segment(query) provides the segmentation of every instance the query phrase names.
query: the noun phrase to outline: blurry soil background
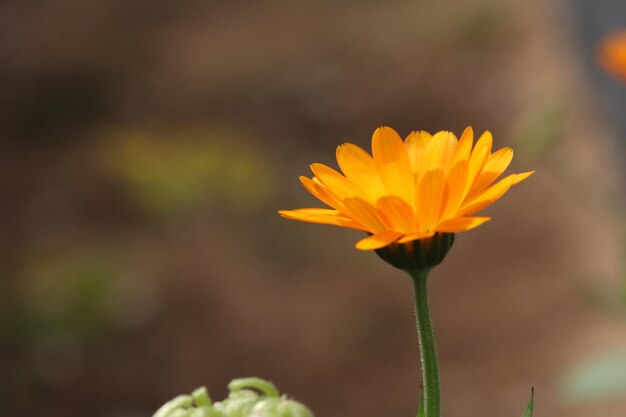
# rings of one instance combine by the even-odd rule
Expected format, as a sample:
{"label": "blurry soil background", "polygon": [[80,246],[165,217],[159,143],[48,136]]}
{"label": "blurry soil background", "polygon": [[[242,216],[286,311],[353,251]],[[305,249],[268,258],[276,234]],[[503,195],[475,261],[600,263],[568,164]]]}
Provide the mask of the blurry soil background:
{"label": "blurry soil background", "polygon": [[215,400],[224,397],[229,379],[253,375],[265,377],[324,417],[414,416],[420,378],[410,279],[371,254],[353,250],[359,232],[285,221],[276,210],[319,205],[297,182],[313,161],[334,165],[334,147],[347,140],[367,148],[375,127],[388,124],[404,135],[415,129],[460,131],[470,123],[476,132],[492,130],[497,147],[515,147],[514,172],[536,169],[536,174],[487,211],[494,221],[459,237],[447,261],[432,274],[431,301],[439,344],[445,417],[515,417],[522,413],[532,385],[536,391],[536,417],[623,416],[626,411],[626,310],[624,230],[624,138],[619,139],[620,116],[599,91],[622,97],[626,88],[597,71],[577,33],[586,20],[576,13],[585,2],[443,1],[287,1],[259,2],[153,1],[56,1],[5,2],[0,5],[0,228],[0,412],[1,416],[148,417],[166,400],[205,384]]}

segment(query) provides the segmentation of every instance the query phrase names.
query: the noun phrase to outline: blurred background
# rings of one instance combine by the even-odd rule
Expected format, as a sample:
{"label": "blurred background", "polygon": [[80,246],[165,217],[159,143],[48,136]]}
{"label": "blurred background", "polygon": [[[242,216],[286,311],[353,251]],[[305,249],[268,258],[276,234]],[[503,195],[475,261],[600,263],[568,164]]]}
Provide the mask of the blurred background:
{"label": "blurred background", "polygon": [[420,379],[410,280],[373,255],[352,249],[359,232],[287,221],[277,216],[276,210],[319,205],[297,182],[312,161],[334,165],[334,148],[347,140],[369,149],[371,134],[378,125],[390,125],[406,136],[413,129],[462,131],[466,125],[493,132],[497,147],[515,147],[514,172],[536,169],[538,173],[485,212],[495,220],[473,232],[459,235],[449,258],[432,274],[431,299],[440,353],[445,417],[496,417],[521,415],[532,385],[536,389],[536,416],[622,416],[626,409],[626,247],[625,202],[626,86],[602,71],[595,61],[595,48],[604,36],[626,25],[626,3],[620,0],[516,1],[511,0],[373,1],[206,1],[42,0],[1,2],[0,19],[0,408],[2,416],[148,417],[166,400],[205,384],[215,399],[223,398],[230,378],[253,375],[265,377],[324,417],[415,415]]}

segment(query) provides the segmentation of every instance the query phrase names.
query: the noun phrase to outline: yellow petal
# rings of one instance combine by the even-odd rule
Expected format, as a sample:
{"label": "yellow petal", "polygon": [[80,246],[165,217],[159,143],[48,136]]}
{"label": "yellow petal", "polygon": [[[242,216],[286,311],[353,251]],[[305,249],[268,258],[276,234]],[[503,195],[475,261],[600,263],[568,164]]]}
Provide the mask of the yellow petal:
{"label": "yellow petal", "polygon": [[416,213],[419,231],[424,232],[429,232],[438,222],[446,203],[447,198],[446,193],[446,179],[442,169],[427,172],[423,177],[419,185],[416,203]]}
{"label": "yellow petal", "polygon": [[446,171],[455,151],[457,144],[457,138],[450,132],[443,131],[436,133],[428,143],[424,152],[423,161],[420,172],[423,173],[437,169],[442,169]]}
{"label": "yellow petal", "polygon": [[322,184],[318,184],[310,178],[304,176],[300,176],[299,178],[303,186],[314,196],[327,205],[336,209],[340,209],[341,205],[336,199],[329,194]]}
{"label": "yellow petal", "polygon": [[313,177],[312,180],[314,189],[319,195],[324,197],[328,201],[334,203],[330,206],[340,211],[349,217],[349,213],[345,209],[341,200],[334,195],[329,192],[327,188],[323,185],[317,177]]}
{"label": "yellow petal", "polygon": [[339,199],[340,201],[348,197],[362,196],[361,192],[342,175],[333,169],[322,164],[316,163],[311,164],[311,169],[320,182],[325,186],[329,193]]}
{"label": "yellow petal", "polygon": [[336,210],[313,208],[304,208],[306,209],[284,210],[280,210],[279,213],[282,217],[289,219],[313,223],[333,225],[361,230],[367,230],[362,225],[347,217],[342,215]]}
{"label": "yellow petal", "polygon": [[372,145],[373,157],[377,164],[383,164],[393,162],[409,164],[408,155],[406,151],[405,146],[401,138],[394,129],[387,127],[381,127],[376,129],[372,138]]}
{"label": "yellow petal", "polygon": [[435,233],[434,232],[430,232],[426,233],[417,232],[415,233],[411,233],[404,236],[397,240],[401,244],[408,243],[415,240],[424,239],[432,237]]}
{"label": "yellow petal", "polygon": [[372,148],[374,160],[383,182],[388,193],[404,198],[407,201],[413,201],[415,189],[415,183],[413,177],[411,166],[406,148],[401,138],[393,129],[386,127],[381,127],[374,132],[372,140]]}
{"label": "yellow petal", "polygon": [[385,188],[380,177],[372,156],[360,147],[353,144],[347,143],[338,147],[336,154],[338,164],[341,169],[350,182],[359,189],[367,196],[369,201],[374,202],[381,196],[386,193]]}
{"label": "yellow petal", "polygon": [[417,225],[414,211],[412,207],[401,198],[394,196],[383,196],[377,202],[377,207],[380,214],[385,218],[386,222],[392,230],[408,233],[413,232],[417,230]]}
{"label": "yellow petal", "polygon": [[535,171],[529,171],[531,172],[527,172],[515,175],[513,181],[513,185],[517,184],[523,181],[535,173]]}
{"label": "yellow petal", "polygon": [[451,163],[451,168],[459,162],[463,160],[468,161],[473,143],[473,130],[469,125],[464,131],[461,136],[457,144]]}
{"label": "yellow petal", "polygon": [[476,179],[482,170],[491,150],[493,138],[490,132],[487,131],[482,134],[471,153],[468,164],[468,174],[465,195],[468,195]]}
{"label": "yellow petal", "polygon": [[357,197],[351,197],[343,201],[345,209],[349,212],[351,217],[359,223],[367,227],[368,231],[374,232],[374,233],[386,230],[388,229],[384,221],[375,208],[366,201]]}
{"label": "yellow petal", "polygon": [[428,132],[422,131],[417,132],[411,132],[405,140],[405,144],[411,165],[413,173],[419,172],[425,148],[432,137]]}
{"label": "yellow petal", "polygon": [[445,209],[442,216],[442,219],[448,219],[454,216],[458,210],[463,200],[465,188],[467,181],[468,169],[466,160],[459,160],[451,169],[447,179],[448,197]]}
{"label": "yellow petal", "polygon": [[470,230],[483,224],[491,219],[490,217],[461,217],[448,220],[441,223],[436,227],[436,231],[440,232],[451,233],[455,233]]}
{"label": "yellow petal", "polygon": [[457,215],[463,216],[471,214],[481,210],[486,207],[492,204],[504,195],[513,184],[516,175],[512,174],[483,191],[473,199],[464,202]]}
{"label": "yellow petal", "polygon": [[365,238],[356,243],[356,248],[360,250],[375,250],[386,246],[392,243],[399,238],[403,234],[398,232],[392,231],[384,231],[372,235]]}
{"label": "yellow petal", "polygon": [[493,183],[508,167],[513,157],[513,150],[510,148],[503,148],[492,154],[485,163],[482,171],[479,175],[472,187],[470,194],[475,190],[479,190]]}

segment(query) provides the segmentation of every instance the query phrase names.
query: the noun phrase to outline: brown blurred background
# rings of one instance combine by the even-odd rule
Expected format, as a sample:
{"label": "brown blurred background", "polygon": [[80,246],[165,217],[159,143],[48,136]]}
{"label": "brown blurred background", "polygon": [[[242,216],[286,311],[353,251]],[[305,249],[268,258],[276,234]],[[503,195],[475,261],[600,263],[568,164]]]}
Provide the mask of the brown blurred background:
{"label": "brown blurred background", "polygon": [[309,405],[319,417],[411,416],[415,414],[420,376],[409,279],[371,254],[352,249],[359,232],[285,221],[276,214],[277,209],[318,205],[296,181],[312,161],[333,164],[335,146],[347,140],[368,148],[371,134],[378,125],[390,125],[404,135],[414,129],[461,131],[469,123],[478,131],[492,130],[497,145],[516,148],[513,171],[536,169],[537,174],[487,211],[495,220],[475,231],[459,236],[449,258],[432,275],[431,297],[440,353],[445,417],[516,417],[523,411],[532,385],[536,388],[536,416],[622,416],[626,414],[626,302],[624,164],[626,88],[595,68],[593,48],[603,35],[626,24],[626,5],[620,1],[463,0],[421,1],[205,1],[41,0],[1,2],[0,9],[0,226],[0,414],[4,416],[148,417],[166,400],[205,384],[215,399],[224,397],[229,379],[256,374],[274,381],[279,388]]}

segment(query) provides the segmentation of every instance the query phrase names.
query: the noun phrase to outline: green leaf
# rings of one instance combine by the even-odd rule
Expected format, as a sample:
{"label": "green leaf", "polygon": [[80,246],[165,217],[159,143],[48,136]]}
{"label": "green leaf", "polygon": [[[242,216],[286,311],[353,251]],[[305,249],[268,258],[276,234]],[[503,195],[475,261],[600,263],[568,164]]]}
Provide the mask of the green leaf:
{"label": "green leaf", "polygon": [[532,417],[533,413],[534,395],[534,386],[531,391],[531,395],[526,409],[522,417]]}
{"label": "green leaf", "polygon": [[424,395],[423,390],[421,394],[420,393],[420,398],[418,408],[417,417],[425,417],[424,404]]}

